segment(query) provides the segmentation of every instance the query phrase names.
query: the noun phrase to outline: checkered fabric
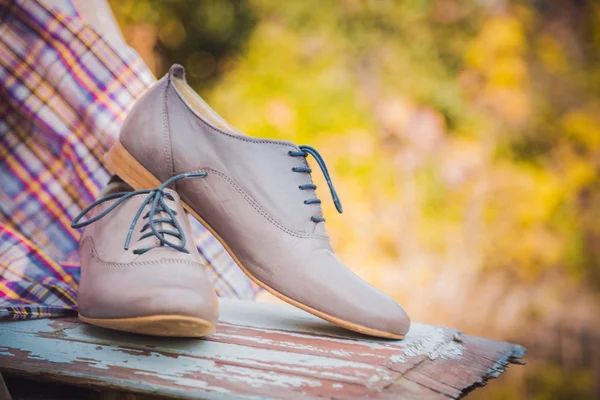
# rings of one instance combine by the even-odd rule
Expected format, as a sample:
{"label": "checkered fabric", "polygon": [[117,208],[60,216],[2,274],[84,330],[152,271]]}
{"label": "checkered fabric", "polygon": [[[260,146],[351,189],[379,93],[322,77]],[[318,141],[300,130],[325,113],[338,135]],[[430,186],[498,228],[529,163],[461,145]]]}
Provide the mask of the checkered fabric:
{"label": "checkered fabric", "polygon": [[[102,157],[115,139],[128,109],[155,79],[139,56],[130,48],[113,47],[91,28],[83,23],[73,6],[63,7],[69,0],[0,0],[0,319],[30,318],[67,315],[76,311],[76,297],[79,269],[77,253],[79,233],[70,228],[70,222],[85,206],[94,200],[110,176],[102,163]],[[215,238],[198,223],[192,220],[196,243],[207,264],[218,293],[222,296],[252,298],[258,290],[237,267]],[[59,9],[55,6],[60,1],[63,6]]]}

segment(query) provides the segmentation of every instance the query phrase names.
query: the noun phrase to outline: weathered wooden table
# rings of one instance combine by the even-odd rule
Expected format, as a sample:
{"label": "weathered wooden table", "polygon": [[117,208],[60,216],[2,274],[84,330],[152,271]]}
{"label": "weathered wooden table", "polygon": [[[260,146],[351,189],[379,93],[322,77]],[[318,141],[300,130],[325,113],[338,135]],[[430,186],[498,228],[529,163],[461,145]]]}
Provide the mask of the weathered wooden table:
{"label": "weathered wooden table", "polygon": [[503,372],[510,362],[519,363],[525,352],[522,346],[462,335],[456,330],[415,323],[406,338],[400,341],[378,340],[348,332],[291,306],[233,300],[221,300],[221,319],[216,333],[202,340],[155,338],[115,332],[83,324],[75,319],[49,319],[0,323],[0,372],[62,382],[102,390],[157,395],[164,398],[318,398],[374,398],[378,399],[458,397]]}

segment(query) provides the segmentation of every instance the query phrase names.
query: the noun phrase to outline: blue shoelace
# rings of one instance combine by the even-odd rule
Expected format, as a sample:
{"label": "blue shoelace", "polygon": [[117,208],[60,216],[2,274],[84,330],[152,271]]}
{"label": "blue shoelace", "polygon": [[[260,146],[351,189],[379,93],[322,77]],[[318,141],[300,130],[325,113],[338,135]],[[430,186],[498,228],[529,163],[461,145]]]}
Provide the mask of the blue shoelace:
{"label": "blue shoelace", "polygon": [[[342,214],[343,210],[342,205],[333,185],[332,181],[324,160],[318,151],[313,147],[305,145],[299,146],[300,151],[289,151],[288,154],[293,157],[302,157],[306,158],[309,154],[316,160],[325,178],[331,192],[332,198],[338,212]],[[302,173],[312,173],[312,169],[307,167],[293,167],[291,171]],[[299,190],[316,190],[317,186],[313,184],[304,184],[299,186]],[[321,204],[321,200],[317,198],[313,198],[304,201],[305,204]],[[318,216],[312,216],[311,219],[314,223],[324,222],[325,218]]]}
{"label": "blue shoelace", "polygon": [[[134,254],[142,254],[154,248],[167,246],[185,253],[190,253],[186,248],[186,236],[181,226],[176,218],[177,212],[172,210],[166,203],[165,198],[174,201],[174,198],[165,189],[172,183],[180,179],[195,177],[202,177],[207,176],[205,172],[179,174],[170,178],[158,187],[151,190],[139,190],[135,191],[114,193],[97,200],[84,209],[72,222],[71,227],[76,229],[84,227],[93,223],[106,216],[118,206],[134,196],[143,194],[147,195],[132,221],[127,236],[124,247],[125,251],[129,249],[132,235],[136,225],[145,207],[151,203],[150,210],[141,218],[149,220],[142,228],[141,232],[151,229],[140,237],[139,241],[149,237],[154,236],[160,241],[160,245],[133,250]],[[119,199],[104,211],[89,220],[82,222],[79,221],[91,210],[102,203],[115,199]],[[159,229],[155,224],[160,223],[168,224],[174,227],[176,231],[165,229]],[[170,236],[177,238],[181,243],[174,243],[165,237]],[[157,218],[154,217],[165,211],[169,217]]]}

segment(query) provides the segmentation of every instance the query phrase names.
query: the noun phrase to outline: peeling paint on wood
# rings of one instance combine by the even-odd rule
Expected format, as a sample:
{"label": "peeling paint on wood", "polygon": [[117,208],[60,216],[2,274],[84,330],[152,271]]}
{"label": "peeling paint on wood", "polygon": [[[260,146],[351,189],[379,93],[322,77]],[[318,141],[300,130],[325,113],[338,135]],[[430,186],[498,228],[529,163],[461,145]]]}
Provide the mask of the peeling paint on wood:
{"label": "peeling paint on wood", "polygon": [[24,375],[40,375],[52,379],[100,388],[104,387],[137,393],[152,394],[175,398],[390,398],[437,398],[441,395],[457,398],[465,391],[502,373],[508,364],[518,362],[524,355],[524,349],[520,346],[461,335],[457,330],[415,323],[406,338],[400,341],[379,340],[346,331],[302,311],[286,305],[257,303],[235,300],[221,300],[221,320],[216,333],[203,340],[155,338],[120,333],[85,325],[74,319],[20,321],[0,323],[0,371]]}

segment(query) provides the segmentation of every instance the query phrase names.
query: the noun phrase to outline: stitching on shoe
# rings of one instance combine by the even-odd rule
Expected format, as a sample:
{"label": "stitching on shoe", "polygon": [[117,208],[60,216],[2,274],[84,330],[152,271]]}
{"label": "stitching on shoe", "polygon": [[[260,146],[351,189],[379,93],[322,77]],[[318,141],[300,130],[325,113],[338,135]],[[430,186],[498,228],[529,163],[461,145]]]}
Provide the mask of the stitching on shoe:
{"label": "stitching on shoe", "polygon": [[[146,198],[147,196],[147,194],[138,194],[140,195],[135,195],[130,198],[129,199],[129,200],[142,198]],[[103,203],[103,205],[110,205],[118,201],[120,199],[112,199],[114,200],[109,200]],[[178,195],[176,196],[180,196],[174,190],[172,191]],[[172,193],[169,194],[173,195]],[[176,198],[177,200],[177,197]]]}
{"label": "stitching on shoe", "polygon": [[163,259],[157,260],[136,262],[126,263],[122,263],[112,262],[104,260],[98,256],[92,236],[88,236],[82,241],[82,246],[84,246],[86,242],[90,242],[91,249],[90,254],[93,260],[100,262],[103,266],[124,268],[127,267],[145,266],[161,264],[180,264],[189,265],[201,268],[206,268],[201,263],[194,261],[190,260],[168,259]]}
{"label": "stitching on shoe", "polygon": [[183,264],[203,268],[201,264],[193,261],[179,260],[171,260],[167,259],[152,261],[137,262],[127,263],[120,263],[103,261],[92,254],[92,258],[106,266],[113,267],[124,268],[128,267],[145,266],[161,264]]}
{"label": "stitching on shoe", "polygon": [[171,175],[173,171],[174,167],[172,157],[172,153],[170,137],[169,121],[168,116],[167,99],[167,95],[170,84],[171,84],[170,77],[167,85],[165,85],[163,92],[161,96],[161,110],[163,130],[163,150],[164,154],[167,164],[168,171],[167,172],[167,176]]}
{"label": "stitching on shoe", "polygon": [[209,171],[214,174],[221,177],[231,184],[243,197],[250,205],[272,224],[289,235],[300,238],[311,239],[329,240],[328,236],[322,235],[318,235],[295,231],[285,227],[260,206],[248,193],[231,178],[223,172],[210,168],[202,168],[182,172],[182,173],[203,172]]}
{"label": "stitching on shoe", "polygon": [[[276,145],[297,150],[299,150],[298,146],[294,144],[280,141],[275,141],[255,138],[250,136],[246,137],[241,135],[237,135],[220,129],[214,126],[205,120],[192,109],[188,105],[172,81],[170,74],[169,76],[168,86],[172,86],[175,93],[178,99],[184,106],[185,110],[207,127],[216,132],[224,135],[230,138],[253,144],[263,144]],[[267,213],[234,181],[222,172],[209,168],[196,168],[192,170],[173,172],[173,174],[192,172],[198,172],[208,170],[215,172],[223,177],[231,183],[256,210],[278,228],[291,235],[296,237],[305,238],[328,239],[328,236],[302,233],[291,230],[286,228]],[[306,167],[310,166],[305,158],[303,162]],[[319,216],[323,216],[322,209]],[[310,182],[313,183],[312,177],[310,177]]]}

